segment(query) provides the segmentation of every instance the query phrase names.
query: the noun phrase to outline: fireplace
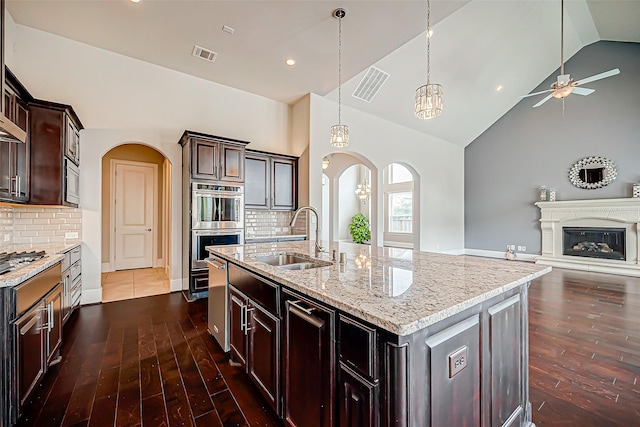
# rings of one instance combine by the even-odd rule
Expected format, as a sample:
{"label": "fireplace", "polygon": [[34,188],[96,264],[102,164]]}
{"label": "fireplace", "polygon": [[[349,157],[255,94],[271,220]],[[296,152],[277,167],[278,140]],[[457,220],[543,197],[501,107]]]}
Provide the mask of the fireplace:
{"label": "fireplace", "polygon": [[613,260],[626,260],[625,253],[625,228],[574,227],[563,227],[563,255],[606,259]]}
{"label": "fireplace", "polygon": [[604,273],[619,274],[640,277],[640,198],[619,198],[612,199],[574,200],[550,202],[537,202],[541,215],[540,219],[542,238],[541,255],[536,258],[536,262],[557,267]]}

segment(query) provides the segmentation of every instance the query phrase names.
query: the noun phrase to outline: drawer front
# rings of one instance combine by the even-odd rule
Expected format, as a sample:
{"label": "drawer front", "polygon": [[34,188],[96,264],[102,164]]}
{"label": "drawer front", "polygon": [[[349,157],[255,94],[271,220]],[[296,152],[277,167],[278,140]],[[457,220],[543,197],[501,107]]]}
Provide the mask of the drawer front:
{"label": "drawer front", "polygon": [[368,378],[377,379],[376,364],[376,330],[345,316],[340,316],[338,326],[340,357],[345,364]]}
{"label": "drawer front", "polygon": [[19,285],[15,288],[16,296],[16,314],[19,315],[26,310],[45,295],[58,284],[62,281],[61,267],[61,263],[57,263]]}
{"label": "drawer front", "polygon": [[62,261],[61,262],[61,268],[62,272],[65,272],[67,270],[68,270],[72,263],[70,261],[71,257],[69,252],[63,254],[64,257]]}
{"label": "drawer front", "polygon": [[81,259],[81,249],[82,248],[78,247],[73,249],[66,254],[70,254],[70,264],[72,265]]}
{"label": "drawer front", "polygon": [[74,307],[78,305],[79,305],[81,297],[82,291],[81,281],[79,278],[77,281],[72,284],[72,287],[70,293],[70,307]]}
{"label": "drawer front", "polygon": [[78,262],[71,266],[70,273],[70,279],[73,283],[81,274],[81,264],[82,263]]}
{"label": "drawer front", "polygon": [[279,313],[279,291],[277,285],[271,283],[245,270],[240,268],[229,262],[228,271],[228,279],[231,284],[251,299],[259,304],[271,313],[277,316]]}

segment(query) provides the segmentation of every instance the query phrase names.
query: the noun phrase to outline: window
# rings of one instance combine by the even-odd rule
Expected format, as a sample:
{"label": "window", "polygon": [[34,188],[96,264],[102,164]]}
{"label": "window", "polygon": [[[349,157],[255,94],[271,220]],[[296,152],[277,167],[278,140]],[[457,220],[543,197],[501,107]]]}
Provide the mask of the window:
{"label": "window", "polygon": [[395,193],[389,193],[389,205],[390,209],[389,222],[389,231],[393,233],[412,233],[412,192],[397,192]]}
{"label": "window", "polygon": [[399,164],[393,164],[389,165],[389,175],[388,173],[389,184],[394,184],[406,182],[411,182],[413,179],[411,172],[405,167]]}

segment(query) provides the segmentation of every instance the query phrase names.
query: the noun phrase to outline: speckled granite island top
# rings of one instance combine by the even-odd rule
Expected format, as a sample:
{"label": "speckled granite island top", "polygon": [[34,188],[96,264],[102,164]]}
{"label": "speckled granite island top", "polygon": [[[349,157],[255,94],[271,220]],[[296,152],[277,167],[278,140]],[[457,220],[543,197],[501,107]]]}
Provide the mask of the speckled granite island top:
{"label": "speckled granite island top", "polygon": [[408,335],[552,271],[550,267],[531,263],[413,251],[405,249],[376,247],[346,243],[331,243],[318,258],[330,262],[332,250],[346,253],[346,262],[343,266],[336,262],[331,266],[304,270],[286,270],[254,260],[255,256],[276,253],[294,253],[314,257],[314,241],[304,241],[212,247],[205,248],[212,253],[302,293],[398,335]]}

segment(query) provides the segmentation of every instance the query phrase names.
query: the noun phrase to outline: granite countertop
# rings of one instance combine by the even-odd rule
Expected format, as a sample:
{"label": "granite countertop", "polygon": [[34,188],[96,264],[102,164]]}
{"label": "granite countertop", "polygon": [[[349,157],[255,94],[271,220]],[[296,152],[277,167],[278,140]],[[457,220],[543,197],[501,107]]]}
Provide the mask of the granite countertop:
{"label": "granite countertop", "polygon": [[46,251],[47,255],[43,258],[16,270],[8,272],[0,276],[0,288],[7,287],[16,286],[48,268],[56,263],[61,261],[64,257],[62,254],[72,249],[81,245],[81,242],[76,242],[72,243],[59,243],[37,244],[17,244],[0,247],[0,252]]}
{"label": "granite countertop", "polygon": [[330,261],[330,251],[346,252],[346,262],[343,266],[336,262],[332,266],[305,270],[285,270],[251,259],[256,255],[283,252],[314,256],[314,241],[304,241],[207,247],[210,252],[302,293],[393,333],[403,336],[410,334],[552,271],[550,267],[531,263],[413,251],[412,250],[333,242],[328,247],[328,253],[322,253],[318,258]]}

